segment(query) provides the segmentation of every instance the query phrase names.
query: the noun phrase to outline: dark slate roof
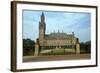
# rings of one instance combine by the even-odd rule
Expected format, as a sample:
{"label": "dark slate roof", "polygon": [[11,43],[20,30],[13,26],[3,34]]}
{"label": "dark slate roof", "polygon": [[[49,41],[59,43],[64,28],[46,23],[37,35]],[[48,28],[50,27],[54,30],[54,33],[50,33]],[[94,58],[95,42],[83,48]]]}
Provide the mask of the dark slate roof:
{"label": "dark slate roof", "polygon": [[71,34],[62,33],[58,32],[59,33],[53,33],[46,35],[45,34],[45,39],[49,40],[60,39],[70,39],[74,36]]}

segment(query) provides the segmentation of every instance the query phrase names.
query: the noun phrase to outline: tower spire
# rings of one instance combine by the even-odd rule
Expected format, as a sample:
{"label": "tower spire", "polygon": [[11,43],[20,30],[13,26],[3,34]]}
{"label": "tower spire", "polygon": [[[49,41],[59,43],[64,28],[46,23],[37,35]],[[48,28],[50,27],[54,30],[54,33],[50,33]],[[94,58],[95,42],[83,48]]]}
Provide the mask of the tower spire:
{"label": "tower spire", "polygon": [[45,18],[43,11],[40,17],[39,26],[39,41],[43,42],[43,40],[45,37],[45,31],[46,29]]}
{"label": "tower spire", "polygon": [[44,15],[43,11],[41,16],[45,16]]}
{"label": "tower spire", "polygon": [[43,12],[42,11],[41,18],[41,22],[45,22],[45,17]]}

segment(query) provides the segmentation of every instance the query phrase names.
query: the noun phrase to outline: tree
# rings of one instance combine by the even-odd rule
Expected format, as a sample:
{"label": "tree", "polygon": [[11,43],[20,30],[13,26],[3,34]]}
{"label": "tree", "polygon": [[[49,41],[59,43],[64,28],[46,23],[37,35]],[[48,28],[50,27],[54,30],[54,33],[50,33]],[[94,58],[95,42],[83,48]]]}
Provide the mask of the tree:
{"label": "tree", "polygon": [[82,42],[80,43],[81,53],[90,53],[91,51],[91,41],[85,41],[87,42]]}
{"label": "tree", "polygon": [[33,52],[34,54],[35,42],[33,40],[29,39],[23,39],[23,54],[24,56],[28,55],[32,55]]}

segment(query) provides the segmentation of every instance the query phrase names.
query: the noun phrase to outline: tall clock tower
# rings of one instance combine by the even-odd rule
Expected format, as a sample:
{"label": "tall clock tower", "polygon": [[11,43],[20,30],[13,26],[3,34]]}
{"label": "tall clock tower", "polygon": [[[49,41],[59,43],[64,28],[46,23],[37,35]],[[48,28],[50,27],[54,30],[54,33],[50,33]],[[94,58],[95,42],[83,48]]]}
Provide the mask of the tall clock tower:
{"label": "tall clock tower", "polygon": [[45,36],[45,28],[46,30],[45,18],[44,13],[42,12],[39,23],[39,40],[40,46],[43,46],[43,44]]}

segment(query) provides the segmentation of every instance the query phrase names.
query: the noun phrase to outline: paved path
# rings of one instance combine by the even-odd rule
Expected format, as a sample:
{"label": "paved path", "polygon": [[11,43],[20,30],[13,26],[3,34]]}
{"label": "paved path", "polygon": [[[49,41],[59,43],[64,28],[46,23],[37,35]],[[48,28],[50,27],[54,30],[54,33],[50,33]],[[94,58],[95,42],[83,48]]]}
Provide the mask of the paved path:
{"label": "paved path", "polygon": [[34,62],[45,61],[49,61],[62,60],[77,60],[86,59],[90,59],[91,58],[90,54],[75,54],[71,55],[59,55],[45,56],[36,56],[38,57],[32,56],[24,56],[23,58],[23,62]]}

